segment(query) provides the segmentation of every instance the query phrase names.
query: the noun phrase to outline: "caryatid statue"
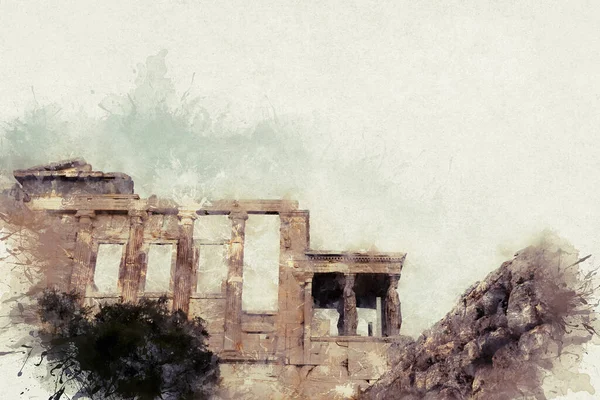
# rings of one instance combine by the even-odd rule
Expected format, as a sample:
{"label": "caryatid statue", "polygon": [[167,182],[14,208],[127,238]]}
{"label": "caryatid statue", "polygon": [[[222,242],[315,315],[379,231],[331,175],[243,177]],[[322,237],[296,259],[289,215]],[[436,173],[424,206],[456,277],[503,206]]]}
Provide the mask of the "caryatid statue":
{"label": "caryatid statue", "polygon": [[352,336],[356,335],[356,331],[358,323],[356,296],[354,291],[355,275],[353,274],[349,274],[344,277],[344,285],[342,295],[342,299],[337,309],[340,311],[340,316],[338,322],[338,331],[340,335]]}
{"label": "caryatid statue", "polygon": [[401,304],[397,290],[400,277],[399,275],[390,275],[390,281],[386,295],[385,302],[385,318],[386,336],[394,336],[399,335],[402,322],[401,309]]}

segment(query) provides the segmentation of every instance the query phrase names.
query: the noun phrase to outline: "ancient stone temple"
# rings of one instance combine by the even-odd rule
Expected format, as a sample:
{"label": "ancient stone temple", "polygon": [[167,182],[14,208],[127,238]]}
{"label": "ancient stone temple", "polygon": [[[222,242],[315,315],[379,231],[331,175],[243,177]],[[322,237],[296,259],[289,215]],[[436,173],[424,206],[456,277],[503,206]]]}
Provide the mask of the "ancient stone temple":
{"label": "ancient stone temple", "polygon": [[[223,398],[342,398],[352,396],[357,387],[368,386],[388,369],[386,350],[392,342],[400,341],[401,313],[397,287],[405,257],[404,253],[358,252],[312,250],[310,246],[309,212],[298,208],[298,202],[287,200],[220,200],[183,204],[154,197],[142,199],[135,193],[132,179],[125,174],[94,171],[85,161],[77,159],[14,172],[20,196],[28,207],[69,228],[66,239],[73,251],[71,279],[54,282],[65,289],[77,289],[91,305],[101,302],[132,302],[142,297],[168,296],[171,307],[205,319],[210,336],[209,346],[222,360]],[[276,255],[272,282],[260,273],[263,262],[259,251],[252,253],[249,245],[258,241],[247,227],[257,217],[275,218],[276,233],[269,245]],[[253,293],[263,309],[252,307],[252,299],[245,299],[245,293]],[[248,270],[251,255],[255,259],[256,271]],[[271,303],[260,303],[263,294],[274,299]]]}

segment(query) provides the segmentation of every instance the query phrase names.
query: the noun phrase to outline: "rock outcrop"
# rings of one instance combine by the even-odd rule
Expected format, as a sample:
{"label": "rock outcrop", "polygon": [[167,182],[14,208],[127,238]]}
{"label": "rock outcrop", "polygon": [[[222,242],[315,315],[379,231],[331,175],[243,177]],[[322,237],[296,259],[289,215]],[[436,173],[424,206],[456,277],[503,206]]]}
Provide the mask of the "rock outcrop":
{"label": "rock outcrop", "polygon": [[362,393],[361,399],[503,399],[526,398],[547,399],[542,386],[545,378],[553,379],[572,389],[593,391],[587,376],[576,373],[576,363],[568,369],[564,356],[583,353],[581,344],[590,340],[595,334],[596,315],[590,301],[593,295],[592,272],[584,276],[580,269],[581,262],[572,246],[551,235],[546,235],[538,244],[518,252],[513,260],[506,262],[482,281],[475,284],[462,295],[457,305],[442,319],[411,344],[394,348],[394,367],[375,384]]}

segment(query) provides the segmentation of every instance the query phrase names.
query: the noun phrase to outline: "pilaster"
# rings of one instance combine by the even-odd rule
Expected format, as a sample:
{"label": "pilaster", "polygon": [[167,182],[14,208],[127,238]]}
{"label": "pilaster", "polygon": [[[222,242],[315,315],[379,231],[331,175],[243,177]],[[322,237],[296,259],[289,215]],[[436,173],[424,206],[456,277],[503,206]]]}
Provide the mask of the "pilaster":
{"label": "pilaster", "polygon": [[74,215],[77,219],[78,227],[75,246],[73,271],[71,276],[70,289],[78,292],[81,296],[81,301],[83,301],[89,281],[91,277],[91,267],[90,262],[92,246],[92,233],[93,229],[92,220],[95,216],[94,210],[80,210]]}
{"label": "pilaster", "polygon": [[235,351],[240,351],[242,348],[241,337],[242,301],[243,275],[244,242],[245,238],[245,225],[249,215],[245,212],[236,211],[230,213],[229,217],[232,222],[232,236],[228,250],[228,274],[226,286],[226,308],[224,334],[224,350]]}
{"label": "pilaster", "polygon": [[147,216],[146,211],[136,210],[130,210],[128,213],[130,221],[129,237],[127,243],[125,261],[124,266],[123,277],[120,283],[122,290],[122,301],[127,302],[133,302],[137,301],[140,283],[141,272],[146,261],[142,251],[144,228],[143,223]]}
{"label": "pilaster", "polygon": [[195,211],[180,211],[178,215],[180,232],[177,248],[176,268],[174,279],[173,311],[180,310],[187,314],[189,311],[189,305],[192,288],[192,280],[195,275],[193,236],[193,225],[197,215]]}

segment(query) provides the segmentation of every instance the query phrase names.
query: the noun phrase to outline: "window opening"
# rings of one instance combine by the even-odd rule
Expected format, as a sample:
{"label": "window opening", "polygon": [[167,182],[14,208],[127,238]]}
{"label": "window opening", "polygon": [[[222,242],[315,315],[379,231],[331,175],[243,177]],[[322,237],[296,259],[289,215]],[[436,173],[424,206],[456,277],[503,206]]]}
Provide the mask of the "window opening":
{"label": "window opening", "polygon": [[147,292],[166,292],[170,290],[172,281],[172,277],[175,261],[175,246],[172,244],[150,244],[148,249],[147,264],[144,291]]}
{"label": "window opening", "polygon": [[280,219],[278,215],[249,215],[246,223],[244,253],[243,283],[242,298],[242,309],[249,312],[276,311],[278,306],[279,264],[280,240]]}
{"label": "window opening", "polygon": [[93,288],[94,292],[109,293],[114,293],[118,292],[118,282],[120,269],[124,254],[125,244],[106,244],[99,244],[94,271]]}
{"label": "window opening", "polygon": [[194,243],[198,250],[196,292],[201,294],[214,293],[221,293],[225,291],[225,284],[227,277],[228,270],[227,259],[227,245],[231,238],[231,222],[226,215],[208,215],[199,217],[195,222],[194,227]]}

